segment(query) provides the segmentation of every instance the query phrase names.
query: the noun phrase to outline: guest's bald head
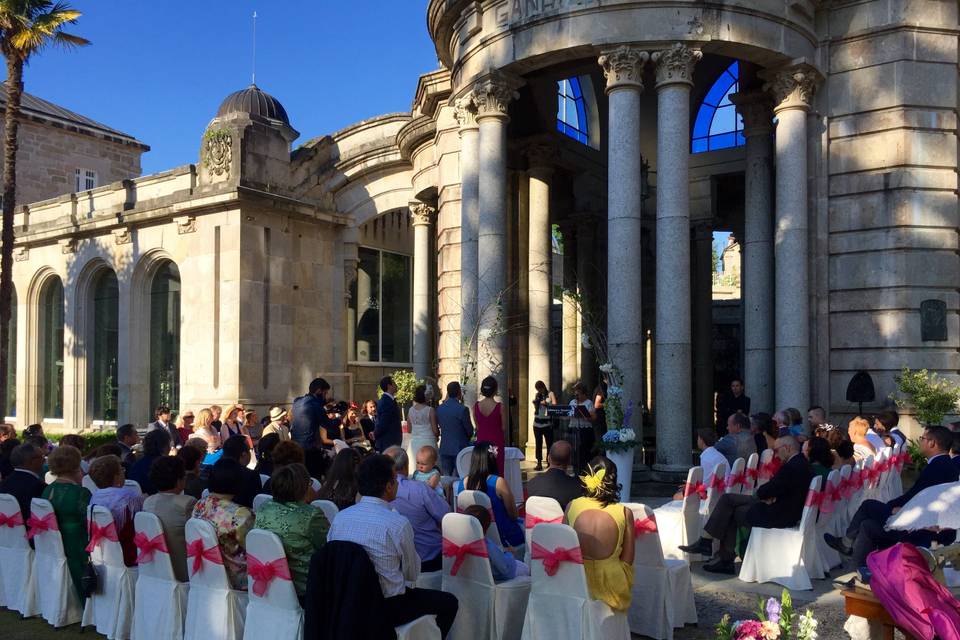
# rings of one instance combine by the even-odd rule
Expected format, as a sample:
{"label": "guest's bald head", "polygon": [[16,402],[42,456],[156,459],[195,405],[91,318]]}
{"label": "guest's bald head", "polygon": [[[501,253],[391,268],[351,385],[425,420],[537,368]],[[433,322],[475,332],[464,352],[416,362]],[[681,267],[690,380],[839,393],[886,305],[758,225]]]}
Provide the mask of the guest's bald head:
{"label": "guest's bald head", "polygon": [[550,448],[548,454],[548,464],[552,467],[557,467],[565,470],[570,465],[572,450],[570,443],[564,440],[557,440]]}
{"label": "guest's bald head", "polygon": [[786,461],[800,451],[800,445],[798,440],[793,436],[780,436],[775,442],[775,449],[780,458]]}

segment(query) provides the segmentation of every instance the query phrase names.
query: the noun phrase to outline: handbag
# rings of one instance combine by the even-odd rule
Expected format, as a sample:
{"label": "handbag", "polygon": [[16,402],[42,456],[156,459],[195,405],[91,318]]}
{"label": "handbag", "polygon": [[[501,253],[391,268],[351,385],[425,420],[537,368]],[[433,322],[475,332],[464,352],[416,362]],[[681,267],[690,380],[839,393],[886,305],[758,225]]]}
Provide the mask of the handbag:
{"label": "handbag", "polygon": [[93,563],[88,560],[84,567],[80,580],[80,585],[82,594],[85,599],[100,593],[100,577]]}

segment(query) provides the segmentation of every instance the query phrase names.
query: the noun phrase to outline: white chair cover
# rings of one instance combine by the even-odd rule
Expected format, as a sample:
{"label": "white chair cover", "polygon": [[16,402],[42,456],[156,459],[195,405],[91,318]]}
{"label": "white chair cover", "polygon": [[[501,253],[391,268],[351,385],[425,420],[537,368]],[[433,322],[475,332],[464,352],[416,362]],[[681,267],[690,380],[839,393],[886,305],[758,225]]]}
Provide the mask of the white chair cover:
{"label": "white chair cover", "polygon": [[456,467],[458,475],[461,479],[465,478],[469,475],[470,459],[473,450],[473,446],[467,446],[459,451],[456,458]]}
{"label": "white chair cover", "polygon": [[760,454],[757,470],[758,468],[758,474],[756,484],[754,491],[761,486],[767,483],[770,478],[761,473],[761,470],[772,461],[775,452],[771,449],[766,449]]}
{"label": "white chair cover", "polygon": [[871,498],[873,494],[873,490],[867,477],[875,463],[875,459],[872,455],[860,461],[858,467],[860,471],[862,483],[862,487],[852,496],[852,502],[850,506],[851,510],[851,518],[859,508],[863,501]]}
{"label": "white chair cover", "polygon": [[[242,640],[244,632],[245,611],[248,598],[246,592],[231,589],[225,568],[221,565],[203,559],[201,571],[194,573],[190,567],[190,584],[184,640]],[[211,523],[192,517],[186,524],[185,533],[187,545],[196,540],[202,540],[204,549],[218,548],[218,539]],[[192,565],[192,559],[188,558],[188,566]]]}
{"label": "white chair cover", "polygon": [[529,566],[531,534],[534,527],[542,521],[551,521],[554,523],[562,523],[564,513],[557,500],[547,497],[537,496],[533,496],[527,499],[525,507],[525,539],[526,543],[525,560]]}
{"label": "white chair cover", "polygon": [[746,462],[743,458],[737,458],[726,477],[726,484],[725,493],[741,494],[745,492],[746,478],[745,470]]}
{"label": "white chair cover", "polygon": [[838,552],[827,544],[823,536],[833,531],[833,521],[836,511],[844,508],[843,500],[834,501],[834,497],[839,497],[839,487],[841,476],[839,470],[832,470],[829,474],[821,492],[823,496],[816,524],[815,540],[818,552],[819,562],[819,571],[810,572],[813,578],[814,574],[827,575],[832,568],[842,565],[842,561]]}
{"label": "white chair cover", "polygon": [[314,491],[319,491],[322,485],[322,484],[318,479],[314,478],[311,477],[311,486]]}
{"label": "white chair cover", "polygon": [[424,572],[420,573],[417,579],[412,585],[417,588],[437,590],[442,590],[442,577],[443,573],[441,569],[440,571]]}
{"label": "white chair cover", "polygon": [[741,493],[747,495],[752,495],[756,487],[756,476],[759,460],[758,454],[754,453],[748,457],[745,468],[746,479]]}
{"label": "white chair cover", "polygon": [[644,504],[624,503],[632,511],[635,523],[635,545],[634,576],[631,605],[627,615],[630,632],[662,640],[672,640],[674,628],[698,622],[689,564],[686,560],[664,560],[658,533],[643,524],[656,526],[654,512]]}
{"label": "white chair cover", "polygon": [[834,535],[840,537],[844,536],[850,522],[849,505],[850,499],[843,494],[846,493],[842,488],[846,486],[853,470],[852,465],[845,465],[839,469],[839,481],[841,488],[841,503],[834,505],[834,512],[830,522],[830,527],[829,532]]}
{"label": "white chair cover", "polygon": [[[812,590],[808,568],[815,568],[820,564],[815,541],[817,506],[805,506],[798,526],[788,529],[766,528],[756,527],[752,528],[739,575],[740,580],[746,582],[774,582],[792,590]],[[808,492],[820,492],[822,478],[818,476],[811,480]]]}
{"label": "white chair cover", "polygon": [[436,623],[436,616],[431,615],[429,616],[422,616],[409,623],[394,628],[398,640],[442,640],[441,632]]}
{"label": "white chair cover", "polygon": [[140,485],[137,481],[129,479],[124,480],[124,486],[130,488],[135,488],[138,492],[143,493]]}
{"label": "white chair cover", "polygon": [[261,483],[262,486],[266,485],[270,478],[270,476],[265,474],[258,474],[260,475]]}
{"label": "white chair cover", "polygon": [[44,476],[44,480],[45,484],[51,484],[57,480],[57,476],[52,473],[53,472],[47,471]]}
{"label": "white chair cover", "polygon": [[[522,475],[520,464],[524,459],[524,454],[520,449],[513,447],[506,447],[504,454],[504,478],[510,488],[515,500],[518,505],[523,504],[523,490]],[[465,478],[469,475],[470,459],[473,450],[473,446],[464,447],[457,455],[456,462],[457,471],[460,478]]]}
{"label": "white chair cover", "polygon": [[260,507],[267,502],[272,501],[272,495],[260,493],[255,496],[252,503],[252,510],[255,512],[259,511]]}
{"label": "white chair cover", "polygon": [[321,509],[329,522],[331,525],[339,512],[339,508],[332,501],[326,500],[316,500],[311,503],[313,507]]}
{"label": "white chair cover", "polygon": [[[293,582],[280,578],[273,579],[267,586],[262,596],[257,596],[254,590],[255,579],[248,575],[248,599],[243,635],[244,640],[259,640],[265,638],[278,638],[296,640],[303,637],[304,613],[299,603]],[[274,533],[260,529],[253,529],[248,533],[245,544],[249,564],[251,556],[264,564],[278,560],[286,564],[286,558],[281,540]]]}
{"label": "white chair cover", "polygon": [[92,493],[96,492],[98,489],[97,485],[89,475],[86,475],[82,477],[81,485]]}
{"label": "white chair cover", "polygon": [[725,462],[716,464],[712,474],[709,474],[705,482],[707,485],[707,498],[700,506],[701,516],[701,525],[694,540],[698,539],[703,526],[705,525],[717,503],[725,491],[725,483],[727,475],[727,466]]}
{"label": "white chair cover", "polygon": [[[488,558],[467,554],[456,575],[452,575],[454,557],[444,556],[442,586],[443,590],[455,595],[459,602],[459,609],[449,637],[459,640],[518,640],[521,635],[531,584],[530,577],[519,577],[498,584],[494,582]],[[458,513],[445,514],[442,523],[443,538],[460,547],[483,539],[483,533],[478,519]]]}
{"label": "white chair cover", "polygon": [[[105,635],[110,640],[126,640],[130,639],[134,616],[134,597],[137,578],[137,569],[125,567],[122,547],[118,541],[103,539],[91,550],[90,559],[96,570],[99,578],[99,592],[86,599],[81,623],[83,627],[94,625],[98,633]],[[88,522],[91,528],[94,523],[101,528],[112,527],[117,531],[111,511],[101,506],[93,506],[88,509]]]}
{"label": "white chair cover", "polygon": [[[891,471],[889,486],[889,491],[890,499],[894,499],[904,494],[901,475],[902,471],[902,467],[894,464]],[[897,461],[903,452],[905,445],[897,444],[893,448],[892,459]]]}
{"label": "white chair cover", "polygon": [[[590,599],[583,565],[570,562],[561,562],[554,576],[547,576],[542,560],[532,560],[531,568],[532,585],[523,628],[523,640],[629,640],[630,633],[626,614],[614,612],[605,602]],[[566,524],[543,524],[535,527],[530,540],[548,549],[565,548],[579,548],[579,542],[576,532]]]}
{"label": "white chair cover", "polygon": [[[182,640],[187,610],[189,584],[176,581],[169,553],[157,549],[151,556],[138,556],[138,573],[135,591],[135,610],[132,636],[133,640]],[[156,515],[141,511],[134,516],[135,531],[151,541],[164,534],[162,523]]]}
{"label": "white chair cover", "polygon": [[[660,540],[664,557],[670,559],[679,559],[696,560],[700,558],[699,554],[687,554],[680,550],[679,546],[692,544],[699,539],[701,528],[700,506],[701,500],[699,492],[693,491],[681,500],[674,500],[661,507],[654,510],[657,521]],[[703,476],[703,471],[701,467],[692,467],[688,472],[686,487],[694,488],[702,484]]]}
{"label": "white chair cover", "polygon": [[502,548],[502,544],[498,528],[493,516],[492,503],[489,497],[483,492],[471,490],[463,490],[457,496],[457,501],[456,512],[461,513],[468,507],[474,505],[478,505],[486,509],[491,515],[491,523],[486,532],[486,537]]}
{"label": "white chair cover", "polygon": [[[82,616],[80,602],[69,573],[61,537],[59,530],[39,532],[34,538],[35,548],[33,571],[35,582],[36,602],[41,616],[50,624],[55,627],[67,626],[79,622]],[[31,503],[32,517],[43,518],[54,513],[51,503],[45,499],[34,498]]]}
{"label": "white chair cover", "polygon": [[[24,523],[11,526],[9,522],[5,525],[0,525],[0,589],[3,605],[9,609],[17,611],[24,617],[31,617],[38,613],[33,569],[34,552],[25,537],[26,529]],[[25,521],[18,502],[11,494],[0,494],[0,513],[4,520],[11,517]]]}

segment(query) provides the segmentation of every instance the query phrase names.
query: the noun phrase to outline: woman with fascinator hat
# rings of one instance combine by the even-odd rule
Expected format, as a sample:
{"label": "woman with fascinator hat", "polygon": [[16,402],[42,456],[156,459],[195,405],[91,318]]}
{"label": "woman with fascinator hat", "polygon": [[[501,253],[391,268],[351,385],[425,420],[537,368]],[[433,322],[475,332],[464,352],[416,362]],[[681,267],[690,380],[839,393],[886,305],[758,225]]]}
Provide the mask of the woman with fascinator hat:
{"label": "woman with fascinator hat", "polygon": [[584,475],[580,476],[585,495],[570,502],[566,514],[566,521],[576,532],[579,538],[588,588],[591,598],[603,601],[616,611],[623,612],[629,609],[634,572],[633,567],[635,550],[633,516],[631,510],[620,503],[620,487],[615,464],[604,456],[596,456],[587,465]]}

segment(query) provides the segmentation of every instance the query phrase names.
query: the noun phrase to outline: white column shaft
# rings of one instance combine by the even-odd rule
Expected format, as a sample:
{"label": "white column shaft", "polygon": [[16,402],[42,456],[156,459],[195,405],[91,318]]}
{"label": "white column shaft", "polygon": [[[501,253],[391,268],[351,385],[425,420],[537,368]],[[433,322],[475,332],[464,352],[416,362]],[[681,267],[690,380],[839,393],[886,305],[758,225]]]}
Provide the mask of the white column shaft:
{"label": "white column shaft", "polygon": [[[478,250],[477,237],[479,218],[479,134],[476,127],[462,129],[461,134],[460,167],[461,175],[460,273],[461,337],[461,362],[477,363],[477,299]],[[474,392],[476,380],[464,388],[465,398],[468,402],[475,399]],[[468,371],[468,375],[475,376],[476,371]]]}
{"label": "white column shaft", "polygon": [[[540,379],[549,386],[550,380],[550,320],[551,298],[551,260],[549,196],[549,172],[531,168],[529,181],[528,262],[528,378],[531,385]],[[533,441],[532,430],[529,437]]]}
{"label": "white column shaft", "polygon": [[429,224],[417,223],[413,225],[414,237],[413,280],[413,348],[414,372],[418,379],[424,379],[430,375],[430,345],[431,341],[429,316],[430,300],[430,247],[429,236],[430,228]]}

